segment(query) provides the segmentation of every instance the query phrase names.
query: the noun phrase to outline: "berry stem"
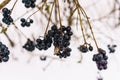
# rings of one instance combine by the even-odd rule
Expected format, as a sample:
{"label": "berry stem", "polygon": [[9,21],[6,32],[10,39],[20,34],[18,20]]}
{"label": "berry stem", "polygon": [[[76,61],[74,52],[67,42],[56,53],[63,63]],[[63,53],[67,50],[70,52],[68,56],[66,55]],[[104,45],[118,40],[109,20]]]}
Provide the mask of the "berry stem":
{"label": "berry stem", "polygon": [[55,46],[54,51],[54,55],[57,55],[58,54],[60,50],[60,46]]}
{"label": "berry stem", "polygon": [[[54,9],[55,18],[54,16],[55,19],[55,23],[58,24],[58,20],[57,15],[58,11],[57,13],[57,4],[56,4],[55,5],[55,11]],[[55,0],[55,4],[57,2],[56,1],[56,0]]]}
{"label": "berry stem", "polygon": [[60,9],[59,2],[60,1],[56,0],[56,3],[58,8],[58,12],[60,24],[60,29],[62,27],[62,23],[60,15]]}
{"label": "berry stem", "polygon": [[80,61],[79,59],[78,63],[82,63],[83,57],[81,53],[80,56]]}
{"label": "berry stem", "polygon": [[49,25],[51,18],[53,10],[54,4],[54,3],[53,1],[51,10],[50,14],[47,25],[44,35],[45,38],[45,36],[47,33],[47,32]]}
{"label": "berry stem", "polygon": [[[77,0],[77,5],[79,9],[78,8],[78,12],[80,8],[81,13],[86,17],[88,25],[89,25],[90,30],[93,37],[93,39],[97,48],[98,51],[99,48],[97,42],[95,38],[94,33],[92,29],[92,27],[90,23],[89,18],[86,13],[84,9],[83,9],[79,3],[79,1]],[[80,12],[79,11],[79,13],[80,13]]]}
{"label": "berry stem", "polygon": [[69,27],[72,23],[72,19],[73,15],[77,9],[78,8],[76,8],[72,10],[68,19],[68,25]]}
{"label": "berry stem", "polygon": [[[6,32],[5,30],[3,33],[7,38],[10,43],[11,46],[14,47],[14,43],[10,38]],[[4,28],[0,22],[0,27],[3,29]],[[6,29],[7,31],[7,28]]]}
{"label": "berry stem", "polygon": [[27,17],[27,20],[32,16],[40,10],[38,10],[32,13],[32,14]]}
{"label": "berry stem", "polygon": [[32,8],[31,10],[27,11],[20,16],[13,21],[15,22],[19,20],[19,19],[23,17],[28,13],[32,12]]}
{"label": "berry stem", "polygon": [[40,10],[42,10],[45,5],[47,1],[48,0],[45,0],[41,7],[40,8],[37,4],[36,7]]}
{"label": "berry stem", "polygon": [[18,0],[16,0],[12,7],[11,12],[11,14],[13,10]]}
{"label": "berry stem", "polygon": [[87,22],[89,26],[91,33],[93,37],[93,39],[97,48],[98,49],[99,49],[96,39],[94,35],[94,33],[92,29],[92,27],[90,23],[89,18],[86,13],[84,9],[80,6],[81,11],[83,12],[87,20]]}
{"label": "berry stem", "polygon": [[29,15],[27,19],[28,19],[33,15],[39,11],[42,10],[47,1],[47,0],[41,5],[43,6],[39,7],[38,5],[35,6],[39,9],[33,13],[30,15]]}
{"label": "berry stem", "polygon": [[[49,17],[42,11],[44,10],[42,10],[47,1],[48,0],[45,0],[42,6],[40,8],[37,4],[36,7],[38,8],[42,15],[43,14],[47,20],[49,20]],[[54,23],[51,19],[51,23],[53,23],[54,25]]]}
{"label": "berry stem", "polygon": [[14,22],[11,24],[13,24],[16,30],[20,31],[21,34],[27,39],[28,39],[26,35],[16,26]]}
{"label": "berry stem", "polygon": [[78,11],[78,15],[80,20],[80,25],[82,33],[84,39],[84,43],[87,44],[87,42],[85,36],[83,27],[82,22],[82,20],[80,12],[78,5],[80,3],[76,2],[76,0],[75,1],[75,3]]}
{"label": "berry stem", "polygon": [[11,1],[12,0],[4,0],[0,5],[0,10]]}
{"label": "berry stem", "polygon": [[[34,10],[32,9],[31,9],[27,11],[20,16],[14,20],[14,22],[18,21],[20,18],[24,16],[28,13],[32,12]],[[36,4],[36,7],[40,4],[40,2],[37,6]]]}
{"label": "berry stem", "polygon": [[4,34],[7,38],[9,41],[11,46],[14,47],[14,43],[10,38],[6,32],[4,32]]}

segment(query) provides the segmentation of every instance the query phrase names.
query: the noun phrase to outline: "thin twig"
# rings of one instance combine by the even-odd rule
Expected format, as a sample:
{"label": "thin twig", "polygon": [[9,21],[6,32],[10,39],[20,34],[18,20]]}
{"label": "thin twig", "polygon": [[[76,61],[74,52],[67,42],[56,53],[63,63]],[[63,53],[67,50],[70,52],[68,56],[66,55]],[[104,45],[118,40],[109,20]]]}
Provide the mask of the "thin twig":
{"label": "thin twig", "polygon": [[12,8],[11,9],[11,14],[13,10],[18,0],[16,0],[15,3],[14,3]]}
{"label": "thin twig", "polygon": [[80,25],[83,37],[85,45],[87,42],[85,37],[85,33],[84,32],[82,20],[80,12],[78,5],[79,4],[75,1],[76,6],[78,11],[78,15],[80,20]]}
{"label": "thin twig", "polygon": [[27,17],[27,19],[28,19],[39,11],[39,10],[36,11],[32,13],[32,14]]}
{"label": "thin twig", "polygon": [[87,20],[87,22],[91,31],[91,33],[93,37],[95,44],[97,48],[98,49],[99,49],[98,45],[93,32],[92,27],[90,23],[89,18],[86,13],[85,11],[80,5],[78,1],[79,0],[77,0],[79,7],[81,11],[82,12],[83,12]]}
{"label": "thin twig", "polygon": [[60,1],[56,0],[56,2],[58,9],[59,20],[60,24],[60,29],[62,27],[62,23],[60,15],[60,9],[59,2]]}
{"label": "thin twig", "polygon": [[10,38],[6,32],[4,32],[4,34],[7,38],[9,41],[11,46],[14,47],[14,43]]}
{"label": "thin twig", "polygon": [[54,2],[53,2],[50,14],[47,25],[44,35],[44,38],[46,34],[48,29],[51,18],[53,10],[54,4]]}
{"label": "thin twig", "polygon": [[12,24],[14,25],[15,29],[19,31],[27,40],[29,38],[18,28],[14,22]]}

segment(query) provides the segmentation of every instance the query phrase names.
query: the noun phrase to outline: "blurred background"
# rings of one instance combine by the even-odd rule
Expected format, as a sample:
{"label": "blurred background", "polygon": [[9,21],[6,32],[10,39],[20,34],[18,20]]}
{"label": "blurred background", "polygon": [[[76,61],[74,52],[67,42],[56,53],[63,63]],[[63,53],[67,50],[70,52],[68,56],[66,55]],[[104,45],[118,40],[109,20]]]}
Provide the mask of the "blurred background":
{"label": "blurred background", "polygon": [[[12,24],[8,26],[2,22],[2,10],[0,10],[0,41],[5,44],[9,48],[10,52],[10,58],[8,62],[6,62],[0,63],[0,79],[7,80],[40,80],[40,79],[47,80],[81,80],[79,79],[86,80],[120,80],[119,73],[120,75],[120,20],[120,0],[79,0],[80,5],[83,7],[89,17],[90,22],[96,39],[99,47],[103,49],[107,52],[108,57],[108,68],[105,70],[99,71],[97,68],[96,63],[92,61],[92,59],[93,55],[98,53],[94,42],[91,36],[91,33],[89,28],[83,15],[82,17],[83,25],[87,41],[95,48],[92,52],[82,53],[78,50],[78,47],[84,43],[83,39],[78,17],[77,11],[74,13],[72,18],[70,18],[71,13],[75,8],[74,9],[75,5],[71,2],[74,0],[59,0],[60,13],[62,25],[66,26],[70,25],[72,29],[73,35],[70,42],[71,42],[70,46],[72,49],[71,56],[67,58],[63,59],[65,58],[60,59],[59,57],[54,55],[54,46],[53,46],[47,50],[44,50],[40,51],[36,49],[32,52],[25,50],[22,46],[26,43],[28,38],[33,41],[40,37],[40,36],[44,36],[45,31],[47,26],[49,16],[52,5],[53,0],[47,0],[47,1],[43,7],[43,9],[42,10],[38,9],[44,4],[45,0],[36,0],[36,7],[34,8],[25,8],[24,3],[23,5],[22,0],[10,0],[10,2],[3,7],[5,7],[9,8],[7,9],[11,9],[13,8],[11,15],[14,21],[14,25]],[[55,24],[59,26],[60,22],[58,16],[58,12],[56,12],[56,8],[54,8],[53,11],[48,29],[50,29],[53,24]],[[33,25],[32,23],[30,27],[21,27],[21,24],[20,19],[22,18],[29,18],[34,20]],[[114,53],[110,53],[108,47],[108,45],[117,45],[117,46]],[[6,0],[0,0],[0,4],[1,3]],[[41,57],[45,58],[45,60],[41,60]],[[17,26],[17,29],[14,27]],[[3,30],[3,29],[7,29],[8,30]],[[98,79],[98,78],[102,78],[103,79]]]}

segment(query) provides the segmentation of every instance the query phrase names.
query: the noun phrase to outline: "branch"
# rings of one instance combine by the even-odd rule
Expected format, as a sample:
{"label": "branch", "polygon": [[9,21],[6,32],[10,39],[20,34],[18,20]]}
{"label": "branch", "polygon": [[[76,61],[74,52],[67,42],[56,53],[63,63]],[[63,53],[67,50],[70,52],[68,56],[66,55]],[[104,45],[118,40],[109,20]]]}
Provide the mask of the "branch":
{"label": "branch", "polygon": [[11,1],[12,0],[4,0],[0,5],[0,10]]}

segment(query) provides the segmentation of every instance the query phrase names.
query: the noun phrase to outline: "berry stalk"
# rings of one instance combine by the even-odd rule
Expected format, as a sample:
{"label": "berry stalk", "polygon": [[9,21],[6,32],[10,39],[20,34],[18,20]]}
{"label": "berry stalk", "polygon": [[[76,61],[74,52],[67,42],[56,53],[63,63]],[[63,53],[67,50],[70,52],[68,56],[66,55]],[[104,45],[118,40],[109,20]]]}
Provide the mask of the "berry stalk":
{"label": "berry stalk", "polygon": [[99,48],[97,42],[95,38],[94,33],[92,29],[92,27],[90,23],[89,18],[86,13],[85,11],[80,5],[78,1],[79,0],[77,0],[78,6],[83,15],[86,17],[87,21],[88,24],[92,35],[96,46],[98,51]]}
{"label": "berry stalk", "polygon": [[56,0],[56,2],[58,9],[59,20],[60,24],[60,29],[62,27],[62,23],[60,15],[60,9],[59,2],[60,1]]}
{"label": "berry stalk", "polygon": [[78,5],[78,2],[75,1],[76,6],[78,11],[78,15],[80,20],[80,25],[82,33],[84,39],[84,43],[87,44],[87,42],[85,36],[83,27],[82,22],[82,20],[80,12]]}
{"label": "berry stalk", "polygon": [[53,10],[54,4],[54,3],[53,1],[51,10],[50,14],[47,25],[44,35],[45,38],[45,36],[47,33],[47,32],[49,25],[51,18]]}

